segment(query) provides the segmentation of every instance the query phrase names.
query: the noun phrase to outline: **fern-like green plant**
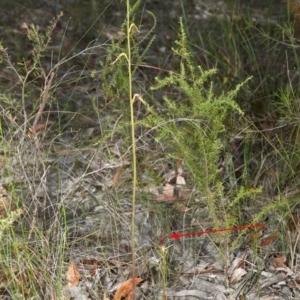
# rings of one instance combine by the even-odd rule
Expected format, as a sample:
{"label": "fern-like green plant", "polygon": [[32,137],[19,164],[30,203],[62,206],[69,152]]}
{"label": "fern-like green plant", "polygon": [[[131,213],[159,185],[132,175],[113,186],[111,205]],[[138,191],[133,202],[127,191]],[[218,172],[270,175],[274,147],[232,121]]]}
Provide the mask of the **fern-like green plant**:
{"label": "fern-like green plant", "polygon": [[[225,122],[235,112],[241,114],[243,113],[239,106],[234,100],[239,90],[246,81],[236,86],[235,89],[217,96],[214,91],[214,83],[208,80],[218,71],[215,69],[205,70],[200,66],[195,66],[188,44],[182,20],[180,20],[180,35],[173,50],[174,54],[180,59],[180,70],[179,74],[172,72],[166,78],[156,78],[156,85],[151,89],[155,90],[173,86],[180,90],[182,99],[188,100],[176,101],[171,99],[166,96],[163,98],[167,106],[166,115],[161,116],[154,112],[141,122],[148,127],[156,129],[156,138],[169,146],[169,155],[175,158],[184,160],[188,168],[192,174],[201,192],[205,194],[211,215],[215,221],[219,220],[218,210],[220,209],[218,202],[222,196],[222,186],[219,181],[217,162],[221,150],[223,146],[220,139],[220,135],[225,132]],[[225,224],[217,221],[216,226]],[[229,223],[235,222],[232,219]]]}

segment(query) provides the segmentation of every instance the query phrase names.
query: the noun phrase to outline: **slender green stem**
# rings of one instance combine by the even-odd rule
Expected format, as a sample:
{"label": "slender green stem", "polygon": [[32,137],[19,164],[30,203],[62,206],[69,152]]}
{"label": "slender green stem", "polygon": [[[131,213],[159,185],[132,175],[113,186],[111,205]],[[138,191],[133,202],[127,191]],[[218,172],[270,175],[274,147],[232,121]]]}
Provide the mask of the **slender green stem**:
{"label": "slender green stem", "polygon": [[130,107],[131,125],[132,147],[132,157],[133,177],[133,181],[132,204],[132,208],[131,231],[131,238],[132,260],[132,274],[133,282],[132,299],[135,300],[135,286],[134,282],[135,274],[135,213],[136,191],[137,174],[136,169],[136,153],[135,134],[134,105],[134,101],[132,93],[132,89],[131,56],[130,31],[130,0],[127,0],[127,41],[128,73],[129,93]]}

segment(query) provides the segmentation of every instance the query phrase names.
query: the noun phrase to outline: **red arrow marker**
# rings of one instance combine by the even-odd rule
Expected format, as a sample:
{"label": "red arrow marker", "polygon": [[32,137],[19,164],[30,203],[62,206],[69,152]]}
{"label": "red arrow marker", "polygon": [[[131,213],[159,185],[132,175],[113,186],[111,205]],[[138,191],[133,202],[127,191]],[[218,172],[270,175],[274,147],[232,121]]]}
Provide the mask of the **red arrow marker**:
{"label": "red arrow marker", "polygon": [[238,226],[227,228],[218,229],[212,230],[208,230],[196,232],[177,233],[174,233],[168,237],[171,239],[178,239],[182,237],[187,237],[198,236],[206,234],[215,234],[220,232],[235,231],[250,229],[255,228],[264,228],[265,226],[265,224],[252,224],[250,225]]}

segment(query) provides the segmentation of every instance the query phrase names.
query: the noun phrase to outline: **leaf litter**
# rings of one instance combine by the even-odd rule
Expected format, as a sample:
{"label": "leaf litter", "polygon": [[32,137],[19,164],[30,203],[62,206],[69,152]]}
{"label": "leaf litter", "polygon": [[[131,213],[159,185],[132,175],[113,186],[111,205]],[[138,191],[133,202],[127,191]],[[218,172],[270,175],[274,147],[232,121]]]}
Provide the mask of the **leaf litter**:
{"label": "leaf litter", "polygon": [[121,284],[121,285],[117,290],[115,294],[113,299],[116,300],[121,300],[123,297],[127,299],[125,300],[131,300],[132,298],[132,293],[134,286],[136,286],[141,282],[144,280],[141,278],[131,278],[129,279]]}
{"label": "leaf litter", "polygon": [[[93,296],[85,296],[83,282],[91,286],[93,291],[101,287],[108,292],[115,282],[119,280],[122,274],[130,274],[130,265],[128,237],[130,202],[125,193],[131,190],[122,182],[122,189],[115,186],[127,175],[121,172],[124,162],[119,163],[123,156],[118,153],[118,158],[112,161],[105,158],[104,154],[90,150],[76,150],[77,156],[71,159],[72,165],[65,164],[68,168],[68,172],[76,174],[80,180],[61,193],[68,204],[72,213],[79,207],[86,214],[91,213],[91,218],[76,215],[80,221],[74,226],[72,234],[79,240],[82,236],[86,237],[87,242],[82,244],[77,243],[77,249],[71,249],[74,255],[88,271],[81,277],[77,262],[71,261],[67,271],[66,279],[73,299],[91,299]],[[221,262],[220,249],[211,237],[192,238],[172,242],[166,241],[167,245],[171,247],[169,259],[174,267],[173,273],[182,275],[182,283],[179,287],[171,279],[168,283],[167,297],[188,297],[204,299],[212,298],[219,299],[229,299],[237,289],[237,285],[242,282],[242,287],[248,287],[248,299],[257,296],[257,285],[261,290],[260,299],[273,299],[268,293],[279,293],[284,285],[296,294],[299,289],[297,282],[300,273],[287,268],[288,262],[285,256],[279,256],[272,261],[276,265],[269,273],[265,265],[268,260],[258,260],[256,253],[264,253],[264,248],[272,248],[280,236],[276,228],[270,228],[271,234],[267,237],[261,232],[254,231],[255,239],[259,240],[257,250],[254,241],[247,243],[245,253],[241,252],[242,258],[235,257],[234,253],[229,256],[227,262]],[[182,161],[176,161],[176,175],[165,181],[162,188],[156,185],[149,188],[155,202],[162,204],[174,204],[178,212],[188,218],[192,217],[196,210],[185,205],[196,191],[192,188],[186,188],[186,175],[183,170]],[[162,263],[154,245],[158,241],[154,238],[160,235],[155,224],[149,224],[153,226],[154,236],[149,244],[149,238],[142,235],[141,228],[136,227],[136,237],[138,246],[142,251],[138,253],[139,257],[140,274],[150,273],[155,275],[148,280],[148,286],[139,288],[150,299],[156,299],[160,292],[160,272]],[[132,290],[132,283],[130,279],[121,285],[122,289],[117,291],[114,297],[129,297]],[[146,227],[149,216],[143,204],[138,207],[141,212],[139,227]],[[5,194],[0,203],[1,218],[5,218],[10,204]],[[44,132],[51,124],[46,122],[33,129],[38,132]],[[1,290],[7,287],[5,271],[1,273]],[[118,203],[120,210],[113,208],[112,202],[116,196],[122,199]],[[95,299],[112,299],[104,291],[102,295],[93,295]],[[150,244],[153,251],[147,259],[143,256]],[[104,193],[91,190],[90,185],[103,188]],[[182,229],[177,224],[173,224],[168,231]],[[62,148],[61,153],[71,156],[70,151]],[[71,181],[67,179],[59,183],[62,187]],[[224,270],[230,269],[231,264],[232,268],[229,278]],[[106,187],[114,187],[117,191],[107,191]],[[103,178],[112,178],[111,182],[103,182]],[[209,220],[202,219],[201,224],[209,224]],[[76,169],[74,161],[82,167]],[[256,274],[260,274],[260,278],[255,282]],[[136,284],[140,283],[141,278],[136,278]],[[53,185],[52,190],[58,190],[57,186]],[[91,161],[97,155],[99,160]],[[75,185],[77,190],[71,193]],[[117,145],[118,140],[111,141]],[[175,215],[174,219],[181,219]],[[56,173],[52,177],[58,177]],[[78,173],[83,171],[84,175]],[[96,202],[96,205],[89,205]],[[33,13],[38,16],[38,12]]]}

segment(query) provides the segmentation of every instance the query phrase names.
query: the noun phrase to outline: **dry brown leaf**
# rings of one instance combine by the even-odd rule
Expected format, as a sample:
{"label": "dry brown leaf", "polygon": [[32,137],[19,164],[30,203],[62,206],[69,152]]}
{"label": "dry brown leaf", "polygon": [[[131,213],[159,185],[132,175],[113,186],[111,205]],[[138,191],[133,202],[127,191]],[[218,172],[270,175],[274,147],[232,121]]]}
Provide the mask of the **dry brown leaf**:
{"label": "dry brown leaf", "polygon": [[77,286],[79,282],[80,276],[79,271],[77,266],[73,260],[71,260],[70,265],[69,265],[66,277],[67,277],[67,280],[70,286]]}
{"label": "dry brown leaf", "polygon": [[7,198],[0,197],[0,217],[5,217],[3,218],[7,217],[7,212],[9,208],[9,203],[7,199]]}
{"label": "dry brown leaf", "polygon": [[157,195],[155,198],[156,201],[165,202],[172,202],[176,200],[177,200],[177,198],[174,194],[174,192],[175,188],[170,184],[168,183],[167,182],[163,188],[163,190],[162,194]]}
{"label": "dry brown leaf", "polygon": [[135,286],[139,284],[139,283],[144,280],[141,278],[133,278],[135,279],[131,278],[130,279],[126,281],[119,287],[114,296],[114,300],[120,300],[123,298],[121,297],[126,297],[127,299],[131,299],[131,293],[133,289],[133,285]]}
{"label": "dry brown leaf", "polygon": [[109,188],[113,187],[118,181],[120,177],[122,169],[122,166],[118,167],[118,168],[113,178],[113,179],[108,185]]}
{"label": "dry brown leaf", "polygon": [[250,234],[249,235],[249,241],[252,242],[257,242],[257,241],[261,236],[262,238],[263,232],[263,230],[258,230],[260,231],[254,231]]}
{"label": "dry brown leaf", "polygon": [[181,176],[182,176],[184,172],[183,171],[182,164],[182,160],[176,160],[176,164],[177,174]]}
{"label": "dry brown leaf", "polygon": [[280,268],[284,268],[285,267],[286,257],[287,256],[282,256],[280,257],[274,257],[273,260],[276,266]]}
{"label": "dry brown leaf", "polygon": [[36,135],[40,134],[42,132],[49,126],[54,123],[53,121],[49,120],[48,119],[45,123],[41,123],[36,125],[37,126],[31,126],[33,127],[29,128],[29,132],[28,134],[32,133]]}
{"label": "dry brown leaf", "polygon": [[90,275],[93,276],[96,274],[97,268],[97,262],[95,262],[91,269],[89,271]]}
{"label": "dry brown leaf", "polygon": [[300,278],[298,276],[296,279],[295,277],[295,281],[299,286],[300,284]]}
{"label": "dry brown leaf", "polygon": [[238,255],[240,256],[235,257],[235,258],[232,262],[230,269],[233,270],[238,269],[236,268],[241,268],[245,269],[245,261],[247,257],[247,254],[245,253],[243,254]]}
{"label": "dry brown leaf", "polygon": [[269,245],[278,239],[279,235],[280,234],[276,233],[275,234],[264,239],[263,238],[259,245],[261,247],[267,246]]}
{"label": "dry brown leaf", "polygon": [[183,171],[182,165],[182,161],[178,159],[177,158],[176,163],[177,174],[182,175]]}
{"label": "dry brown leaf", "polygon": [[274,125],[273,122],[268,122],[264,121],[266,122],[260,122],[260,125],[262,129],[264,132],[264,134],[268,134],[266,135],[270,134],[271,130],[274,129]]}
{"label": "dry brown leaf", "polygon": [[100,264],[102,263],[97,260],[92,258],[91,259],[87,258],[82,258],[81,260],[80,258],[80,263],[84,265],[85,265],[85,269],[89,270],[90,275],[93,276],[95,275],[98,267],[98,266],[102,265]]}
{"label": "dry brown leaf", "polygon": [[230,281],[231,284],[235,284],[240,281],[243,276],[248,272],[246,271],[242,268],[236,268],[233,273]]}
{"label": "dry brown leaf", "polygon": [[163,190],[162,194],[167,197],[173,197],[174,195],[174,186],[170,185],[172,184],[166,183],[164,187],[163,186]]}
{"label": "dry brown leaf", "polygon": [[8,194],[7,190],[2,186],[0,186],[0,195],[1,197],[5,197],[8,198],[9,197]]}
{"label": "dry brown leaf", "polygon": [[179,185],[186,185],[186,182],[184,177],[180,175],[179,174],[176,178],[176,184]]}
{"label": "dry brown leaf", "polygon": [[94,264],[98,265],[101,265],[101,263],[97,260],[93,258],[90,259],[86,258],[82,258],[81,260],[80,258],[80,262],[81,264],[92,265],[96,265]]}
{"label": "dry brown leaf", "polygon": [[180,201],[189,199],[193,191],[192,189],[182,188],[176,188],[172,185],[168,183],[167,182],[163,188],[163,192],[155,197],[155,200],[161,202],[169,202],[167,203],[173,202],[177,200],[181,200]]}
{"label": "dry brown leaf", "polygon": [[7,217],[7,213],[9,209],[10,206],[8,193],[6,189],[2,186],[0,186],[0,217]]}
{"label": "dry brown leaf", "polygon": [[176,180],[176,184],[179,185],[186,185],[186,182],[184,176],[183,176],[184,174],[182,166],[182,162],[181,160],[177,160],[176,163],[177,173]]}
{"label": "dry brown leaf", "polygon": [[156,201],[161,202],[166,202],[171,203],[175,201],[176,199],[177,201],[177,197],[173,196],[166,196],[162,194],[160,194],[156,196],[155,199]]}
{"label": "dry brown leaf", "polygon": [[293,214],[292,213],[287,223],[288,227],[291,232],[296,231],[299,229],[300,217],[300,212],[297,208]]}

